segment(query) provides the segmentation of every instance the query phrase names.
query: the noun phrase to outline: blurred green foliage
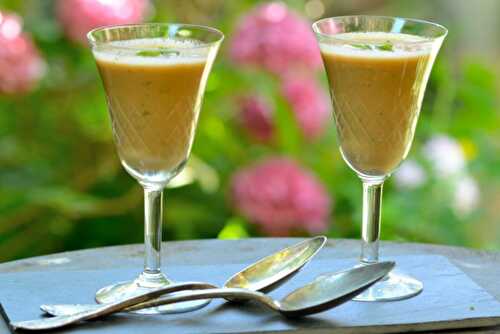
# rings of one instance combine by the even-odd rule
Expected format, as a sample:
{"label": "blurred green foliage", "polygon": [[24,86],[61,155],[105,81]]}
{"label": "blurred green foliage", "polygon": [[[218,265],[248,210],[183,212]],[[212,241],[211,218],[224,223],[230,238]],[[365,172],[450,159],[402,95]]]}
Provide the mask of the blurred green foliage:
{"label": "blurred green foliage", "polygon": [[[18,12],[25,19],[25,29],[31,33],[48,64],[48,72],[38,90],[26,96],[0,98],[0,261],[72,249],[142,242],[142,194],[139,186],[121,167],[114,150],[102,88],[89,50],[66,40],[53,14],[53,1],[24,1],[0,0],[0,8]],[[184,239],[259,236],[259,232],[231,209],[227,191],[230,177],[235,170],[262,157],[273,154],[285,154],[293,157],[312,170],[325,185],[333,198],[334,207],[328,236],[359,238],[361,211],[361,184],[342,160],[337,148],[333,120],[326,135],[317,142],[309,143],[301,137],[287,104],[279,94],[276,79],[267,73],[237,68],[228,60],[227,50],[223,48],[210,77],[191,161],[187,171],[175,187],[166,191],[164,239]],[[478,181],[481,195],[479,207],[468,214],[457,214],[452,207],[452,182],[434,177],[430,168],[426,166],[429,177],[425,184],[413,190],[400,189],[390,180],[385,187],[383,221],[383,239],[451,244],[500,250],[500,230],[498,214],[500,207],[500,126],[497,71],[499,64],[480,58],[456,58],[452,34],[435,66],[428,88],[410,158],[426,163],[420,146],[436,133],[446,133],[460,141],[467,158],[467,172]],[[254,5],[256,1],[179,1],[155,1],[154,21],[187,21],[215,25],[228,35],[226,48],[238,18]],[[275,102],[278,140],[273,146],[257,144],[242,134],[235,119],[237,95],[249,91],[260,91]],[[287,1],[294,10],[304,12],[304,1]],[[341,13],[333,5],[326,7],[324,17]],[[357,8],[360,13],[371,9]]]}

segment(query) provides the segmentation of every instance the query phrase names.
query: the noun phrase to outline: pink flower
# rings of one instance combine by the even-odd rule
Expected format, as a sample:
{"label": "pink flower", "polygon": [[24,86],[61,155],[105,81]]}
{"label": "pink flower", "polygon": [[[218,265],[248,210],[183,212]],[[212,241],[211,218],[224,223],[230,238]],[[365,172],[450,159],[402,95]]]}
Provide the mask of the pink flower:
{"label": "pink flower", "polygon": [[230,50],[231,57],[237,63],[261,66],[276,74],[283,74],[299,68],[307,70],[313,70],[321,67],[321,58],[315,37],[308,22],[287,8],[283,2],[273,2],[260,5],[242,19],[235,31]]}
{"label": "pink flower", "polygon": [[291,105],[299,125],[305,137],[309,139],[314,139],[322,135],[330,118],[330,102],[327,96],[314,80],[306,78],[295,78],[289,77],[283,81],[282,88],[282,93]]}
{"label": "pink flower", "polygon": [[240,121],[243,126],[252,137],[264,142],[268,142],[273,138],[274,126],[272,116],[274,111],[265,100],[257,96],[249,96],[247,97],[243,97],[239,99],[240,111]]}
{"label": "pink flower", "polygon": [[111,25],[139,23],[143,20],[149,8],[149,0],[58,0],[57,5],[57,15],[63,27],[65,32],[70,39],[77,42],[85,43],[87,32],[97,27]]}
{"label": "pink flower", "polygon": [[235,207],[253,223],[257,224],[265,233],[276,236],[285,235],[298,230],[305,230],[311,233],[319,232],[326,229],[331,208],[329,196],[322,184],[310,173],[300,167],[292,160],[285,158],[271,158],[241,170],[233,176],[231,192]]}
{"label": "pink flower", "polygon": [[17,15],[0,11],[0,94],[6,94],[25,93],[32,89],[38,82],[45,72],[45,64],[40,55],[30,36],[22,31],[22,21]]}

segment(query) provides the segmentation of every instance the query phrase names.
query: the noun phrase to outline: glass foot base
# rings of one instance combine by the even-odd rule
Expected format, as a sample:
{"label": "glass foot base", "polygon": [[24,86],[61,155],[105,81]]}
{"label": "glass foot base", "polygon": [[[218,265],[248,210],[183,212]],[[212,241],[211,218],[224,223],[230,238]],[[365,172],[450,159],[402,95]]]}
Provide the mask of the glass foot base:
{"label": "glass foot base", "polygon": [[355,301],[364,301],[368,302],[375,301],[395,301],[410,298],[420,293],[423,289],[423,283],[409,276],[393,271],[384,278],[362,293],[354,298]]}
{"label": "glass foot base", "polygon": [[[95,298],[98,304],[102,304],[114,302],[146,292],[151,289],[169,285],[174,282],[168,280],[162,273],[153,275],[144,273],[139,276],[139,278],[133,281],[122,282],[105,287],[97,291]],[[211,300],[196,300],[160,306],[133,311],[133,313],[144,314],[157,314],[180,313],[192,311],[199,309],[207,305]]]}

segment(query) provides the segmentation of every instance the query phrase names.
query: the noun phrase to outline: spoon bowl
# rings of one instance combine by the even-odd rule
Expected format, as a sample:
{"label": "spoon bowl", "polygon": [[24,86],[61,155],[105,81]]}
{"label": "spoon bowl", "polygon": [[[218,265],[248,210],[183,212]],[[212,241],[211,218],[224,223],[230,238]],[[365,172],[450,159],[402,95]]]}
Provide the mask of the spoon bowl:
{"label": "spoon bowl", "polygon": [[[274,290],[285,283],[296,274],[325,245],[327,238],[323,236],[319,236],[301,242],[283,249],[273,254],[268,256],[245,268],[228,279],[223,286],[226,288],[240,288],[267,293]],[[234,299],[229,298],[229,300],[234,301]]]}
{"label": "spoon bowl", "polygon": [[318,277],[313,281],[304,286],[297,289],[289,294],[280,301],[281,312],[289,317],[302,316],[321,312],[337,306],[350,300],[387,275],[395,267],[395,262],[388,261],[372,264],[357,267],[332,274],[325,274]]}

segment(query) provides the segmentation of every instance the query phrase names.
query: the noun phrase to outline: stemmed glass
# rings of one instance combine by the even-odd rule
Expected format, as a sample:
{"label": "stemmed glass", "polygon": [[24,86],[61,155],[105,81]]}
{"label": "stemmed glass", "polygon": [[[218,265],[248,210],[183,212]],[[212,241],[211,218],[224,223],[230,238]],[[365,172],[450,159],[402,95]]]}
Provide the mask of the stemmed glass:
{"label": "stemmed glass", "polygon": [[[173,283],[161,272],[162,210],[163,201],[162,192],[168,182],[182,170],[189,156],[207,80],[223,36],[221,32],[213,28],[186,24],[166,24],[152,23],[147,24],[116,26],[95,29],[88,33],[88,38],[105,89],[115,142],[121,162],[126,171],[143,186],[145,201],[145,255],[144,270],[136,280],[114,284],[100,289],[95,296],[99,303],[113,302],[145,291]],[[173,313],[190,311],[205,306],[208,300],[180,303],[141,310],[141,313]]]}
{"label": "stemmed glass", "polygon": [[[363,202],[361,264],[378,262],[382,193],[384,182],[406,157],[411,146],[427,82],[436,56],[447,33],[443,26],[425,21],[392,17],[366,16],[348,16],[322,19],[313,24],[328,78],[341,153],[348,166],[356,172],[363,184]],[[414,278],[398,272],[392,272],[383,280],[357,297],[358,301],[383,301],[404,299],[418,294],[423,288],[423,284]]]}

